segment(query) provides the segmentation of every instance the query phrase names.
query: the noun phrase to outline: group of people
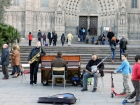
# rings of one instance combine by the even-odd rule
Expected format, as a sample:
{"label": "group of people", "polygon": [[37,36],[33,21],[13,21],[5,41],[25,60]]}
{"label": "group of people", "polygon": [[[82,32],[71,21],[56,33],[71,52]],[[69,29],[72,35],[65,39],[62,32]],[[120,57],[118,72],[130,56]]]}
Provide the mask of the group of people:
{"label": "group of people", "polygon": [[[41,44],[41,45],[48,46],[49,45],[50,47],[53,43],[53,46],[56,46],[58,38],[58,36],[56,32],[54,31],[55,32],[50,31],[52,32],[48,32],[47,36],[44,32],[43,36],[41,30],[39,30],[37,36],[39,42],[40,40]],[[70,32],[67,36],[66,38],[64,34],[64,32],[61,36],[61,42],[63,47],[66,41],[67,43],[68,41],[68,46],[71,46],[72,38],[73,40],[73,36]],[[33,40],[33,34],[32,36],[31,32],[29,32],[28,37],[29,42],[29,46],[31,46],[32,38]],[[46,39],[48,38],[49,42],[48,44],[46,40]]]}
{"label": "group of people", "polygon": [[124,52],[125,54],[125,52],[127,49],[127,45],[128,43],[126,37],[125,39],[125,35],[122,35],[122,38],[119,40],[116,38],[114,34],[111,30],[112,29],[110,29],[107,35],[109,45],[110,45],[111,50],[112,54],[112,58],[111,62],[114,63],[114,60],[116,55],[115,50],[116,50],[116,46],[119,45],[120,51],[120,60],[122,60],[121,56]]}

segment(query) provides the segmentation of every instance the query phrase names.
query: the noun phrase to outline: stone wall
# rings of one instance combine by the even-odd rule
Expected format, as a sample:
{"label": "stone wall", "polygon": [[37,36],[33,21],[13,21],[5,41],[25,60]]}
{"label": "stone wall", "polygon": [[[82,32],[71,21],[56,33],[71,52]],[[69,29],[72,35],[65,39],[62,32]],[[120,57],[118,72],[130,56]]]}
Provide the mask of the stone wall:
{"label": "stone wall", "polygon": [[44,33],[52,30],[57,32],[59,36],[63,33],[67,34],[70,32],[73,34],[77,34],[79,23],[79,16],[98,16],[98,20],[97,35],[101,34],[104,30],[103,31],[103,27],[111,27],[116,36],[121,36],[122,34],[127,35],[125,36],[131,40],[131,39],[136,40],[140,39],[140,35],[139,26],[140,21],[139,8],[140,2],[138,2],[138,8],[131,8],[131,0],[79,0],[48,0],[48,6],[46,7],[41,7],[41,0],[19,0],[19,6],[11,6],[7,11],[5,15],[5,23],[6,23],[13,26],[19,30],[23,36],[23,37],[27,37],[27,34],[31,31],[35,38],[39,29]]}

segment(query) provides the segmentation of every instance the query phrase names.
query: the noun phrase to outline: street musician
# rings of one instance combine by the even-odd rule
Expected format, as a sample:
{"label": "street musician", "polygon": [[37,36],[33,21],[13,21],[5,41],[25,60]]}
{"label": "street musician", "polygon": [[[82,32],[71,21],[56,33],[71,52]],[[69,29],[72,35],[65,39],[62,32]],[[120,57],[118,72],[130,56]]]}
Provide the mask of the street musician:
{"label": "street musician", "polygon": [[30,65],[30,83],[31,85],[35,85],[36,87],[37,83],[37,75],[39,64],[40,62],[41,64],[41,56],[45,55],[45,52],[41,46],[41,43],[39,42],[37,42],[36,45],[37,46],[33,48],[30,53],[27,60]]}

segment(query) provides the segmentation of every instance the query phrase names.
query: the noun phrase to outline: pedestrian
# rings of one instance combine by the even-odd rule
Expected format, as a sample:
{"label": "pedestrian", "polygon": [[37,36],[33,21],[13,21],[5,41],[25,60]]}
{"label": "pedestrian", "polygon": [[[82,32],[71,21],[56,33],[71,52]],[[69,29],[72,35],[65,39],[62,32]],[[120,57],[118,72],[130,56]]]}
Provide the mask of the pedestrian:
{"label": "pedestrian", "polygon": [[61,36],[61,41],[63,47],[65,42],[65,37],[64,32]]}
{"label": "pedestrian", "polygon": [[45,47],[46,41],[46,34],[44,33],[42,37],[43,39],[43,44]]}
{"label": "pedestrian", "polygon": [[71,46],[72,38],[73,40],[73,36],[70,32],[67,36],[68,42],[68,46]]}
{"label": "pedestrian", "polygon": [[14,45],[13,47],[13,51],[11,59],[13,63],[13,71],[14,73],[13,78],[17,78],[20,74],[20,49],[18,45]]}
{"label": "pedestrian", "polygon": [[28,37],[29,42],[29,46],[31,46],[31,44],[33,36],[30,31]]}
{"label": "pedestrian", "polygon": [[123,81],[123,86],[124,88],[122,93],[119,94],[130,94],[130,92],[131,94],[130,89],[128,84],[129,76],[132,72],[132,68],[131,68],[129,63],[127,59],[128,58],[128,54],[125,53],[123,54],[122,54],[121,58],[122,56],[122,61],[123,61],[120,67],[115,71],[114,72],[114,73],[118,73],[118,72],[122,71]]}
{"label": "pedestrian", "polygon": [[135,62],[137,62],[133,65],[132,74],[131,80],[134,88],[134,90],[130,95],[128,98],[129,99],[133,99],[135,96],[135,105],[140,105],[140,55],[136,55],[135,58]]}
{"label": "pedestrian", "polygon": [[110,28],[108,33],[107,36],[110,47],[111,45],[111,40],[113,36],[114,38],[114,33],[110,30],[112,29]]}
{"label": "pedestrian", "polygon": [[3,48],[1,56],[1,60],[0,64],[2,65],[2,70],[4,77],[1,79],[9,79],[8,67],[9,63],[9,54],[10,56],[8,46],[7,44],[3,44],[3,47],[1,48]]}
{"label": "pedestrian", "polygon": [[121,61],[121,57],[122,53],[125,53],[125,51],[127,48],[127,41],[124,35],[122,35],[122,38],[120,40],[120,59]]}
{"label": "pedestrian", "polygon": [[42,33],[40,29],[37,35],[38,39],[38,41],[42,42],[41,41],[42,37]]}
{"label": "pedestrian", "polygon": [[39,64],[40,62],[41,64],[41,56],[45,55],[45,52],[41,46],[41,42],[40,41],[36,43],[36,47],[33,48],[28,56],[28,59],[27,60],[30,65],[30,83],[31,85],[35,85],[36,87],[37,83],[37,75]]}
{"label": "pedestrian", "polygon": [[53,37],[54,33],[52,32],[48,32],[49,45],[50,47],[53,39]]}
{"label": "pedestrian", "polygon": [[56,46],[57,39],[57,35],[55,31],[54,30],[53,41],[53,46]]}
{"label": "pedestrian", "polygon": [[116,38],[114,37],[112,37],[110,44],[112,54],[112,58],[111,62],[114,63],[114,59],[116,54],[115,52],[116,46]]}

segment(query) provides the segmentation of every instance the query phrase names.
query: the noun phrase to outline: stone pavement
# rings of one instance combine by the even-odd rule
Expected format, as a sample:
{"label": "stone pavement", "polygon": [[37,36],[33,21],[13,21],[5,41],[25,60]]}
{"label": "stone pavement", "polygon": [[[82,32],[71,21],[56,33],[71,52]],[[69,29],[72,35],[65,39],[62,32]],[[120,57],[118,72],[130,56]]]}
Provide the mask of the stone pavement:
{"label": "stone pavement", "polygon": [[[41,74],[39,71],[38,76],[38,82],[37,86],[31,86],[29,83],[29,76],[27,73],[26,76],[28,81],[27,83],[24,79],[22,83],[21,82],[21,78],[22,76],[17,77],[19,78],[12,78],[12,75],[8,80],[4,80],[0,79],[0,105],[44,105],[42,104],[37,103],[39,97],[45,97],[61,93],[72,93],[76,96],[77,100],[77,102],[73,105],[122,105],[121,103],[124,98],[125,97],[119,97],[115,96],[114,98],[111,98],[111,78],[109,73],[106,73],[104,77],[104,88],[98,89],[96,93],[91,92],[93,86],[91,85],[88,86],[88,91],[84,92],[81,92],[81,89],[83,89],[79,86],[75,86],[67,85],[65,91],[62,85],[57,86],[59,85],[54,86],[54,88],[52,91],[51,84],[49,85],[51,86],[42,86],[41,82]],[[123,88],[122,81],[122,75],[120,74],[114,74],[113,77],[114,77],[114,81],[115,87],[117,92],[121,93]],[[129,84],[132,92],[133,88],[131,81],[129,81]],[[2,79],[3,75],[2,72],[0,72],[0,76]],[[98,84],[100,87],[101,80],[99,77],[99,84]],[[46,105],[53,105],[51,104],[43,104]],[[130,105],[135,105],[133,104],[127,104]]]}

